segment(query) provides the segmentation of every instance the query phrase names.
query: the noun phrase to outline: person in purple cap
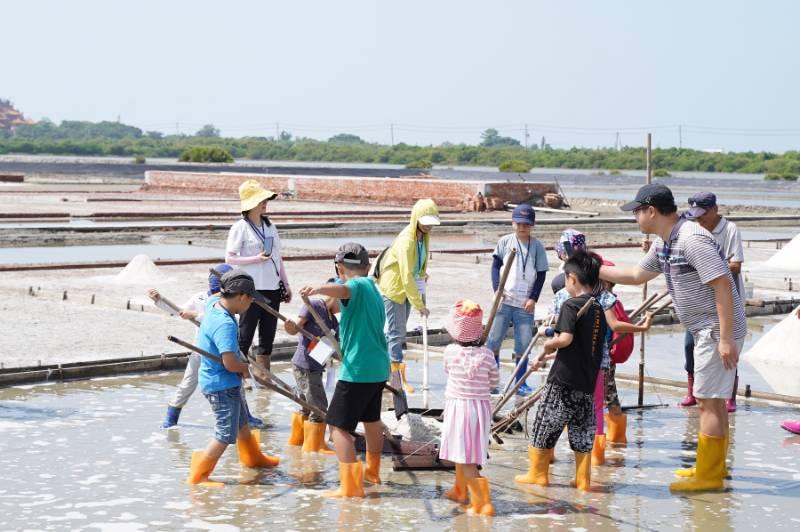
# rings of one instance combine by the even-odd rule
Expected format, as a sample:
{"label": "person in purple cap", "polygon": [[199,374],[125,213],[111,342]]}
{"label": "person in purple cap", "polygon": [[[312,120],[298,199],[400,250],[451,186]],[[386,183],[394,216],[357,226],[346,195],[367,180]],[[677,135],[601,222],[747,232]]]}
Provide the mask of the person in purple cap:
{"label": "person in purple cap", "polygon": [[[541,242],[532,236],[532,230],[535,223],[535,211],[529,204],[521,204],[514,209],[512,215],[512,225],[514,232],[500,238],[493,253],[493,263],[491,269],[492,290],[497,291],[499,286],[500,273],[512,250],[516,250],[517,256],[511,269],[504,288],[502,302],[488,337],[486,346],[493,351],[499,365],[499,351],[509,326],[514,325],[514,360],[521,356],[532,339],[535,307],[541,292],[549,266],[545,249]],[[528,395],[533,390],[524,382],[518,389],[518,395]],[[515,376],[515,382],[519,381],[528,369],[523,363]]]}
{"label": "person in purple cap", "polygon": [[[745,299],[744,286],[741,271],[744,256],[741,235],[736,225],[719,214],[716,196],[710,192],[700,192],[689,198],[688,202],[690,207],[683,215],[688,219],[694,221],[711,233],[728,265],[734,280],[736,289],[743,300]],[[693,394],[694,370],[694,340],[691,334],[687,331],[685,339],[685,368],[687,372],[688,391],[687,396],[679,406],[692,406],[697,404]],[[730,398],[725,401],[728,412],[736,412],[736,394],[738,386],[738,371]]]}
{"label": "person in purple cap", "polygon": [[734,384],[737,363],[747,331],[743,299],[736,288],[730,269],[712,235],[698,224],[679,216],[672,192],[662,183],[641,186],[634,200],[624,205],[622,211],[632,211],[642,233],[658,235],[650,249],[638,265],[633,267],[601,266],[600,278],[617,284],[636,285],[652,280],[663,273],[679,320],[692,334],[694,341],[695,370],[694,393],[699,405],[699,438],[695,467],[681,470],[675,473],[687,479],[670,484],[670,491],[720,490],[727,475],[726,457],[729,440],[728,415],[725,404]]}

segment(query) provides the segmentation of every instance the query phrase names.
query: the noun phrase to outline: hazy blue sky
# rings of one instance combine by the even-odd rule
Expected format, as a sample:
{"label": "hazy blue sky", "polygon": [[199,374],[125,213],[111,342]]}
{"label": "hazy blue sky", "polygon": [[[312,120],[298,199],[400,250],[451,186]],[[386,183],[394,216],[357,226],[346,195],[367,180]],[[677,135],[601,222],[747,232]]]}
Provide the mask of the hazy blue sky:
{"label": "hazy blue sky", "polygon": [[2,3],[0,97],[12,99],[25,114],[36,119],[120,120],[150,130],[193,132],[206,123],[215,123],[226,136],[275,135],[276,123],[296,135],[326,138],[337,132],[352,132],[372,141],[389,142],[392,122],[396,142],[429,144],[446,141],[478,143],[480,131],[490,126],[521,140],[527,122],[533,143],[545,135],[552,146],[611,146],[618,130],[623,144],[642,144],[647,127],[652,129],[656,146],[678,145],[678,124],[683,124],[683,146],[698,148],[800,150],[800,30],[800,2],[795,0],[545,1],[280,1],[54,1],[20,0]]}

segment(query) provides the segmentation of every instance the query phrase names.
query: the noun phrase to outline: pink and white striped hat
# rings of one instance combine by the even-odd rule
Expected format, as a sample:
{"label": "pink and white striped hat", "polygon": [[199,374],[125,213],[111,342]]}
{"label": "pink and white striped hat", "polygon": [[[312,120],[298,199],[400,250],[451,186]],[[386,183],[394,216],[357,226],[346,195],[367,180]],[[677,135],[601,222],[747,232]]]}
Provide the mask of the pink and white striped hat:
{"label": "pink and white striped hat", "polygon": [[465,299],[456,302],[450,310],[445,325],[446,330],[455,341],[461,343],[470,343],[479,340],[483,331],[483,323],[482,325],[483,312],[479,304],[471,300]]}

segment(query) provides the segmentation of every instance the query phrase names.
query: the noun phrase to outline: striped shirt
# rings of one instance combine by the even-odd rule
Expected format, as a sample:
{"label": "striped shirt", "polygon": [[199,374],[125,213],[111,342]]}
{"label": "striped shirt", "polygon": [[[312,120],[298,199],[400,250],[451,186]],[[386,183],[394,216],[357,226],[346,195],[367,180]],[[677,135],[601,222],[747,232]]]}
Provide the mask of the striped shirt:
{"label": "striped shirt", "polygon": [[455,344],[449,344],[444,351],[444,370],[448,377],[445,396],[446,399],[489,400],[491,390],[499,385],[499,370],[492,351],[485,347],[468,347]]}
{"label": "striped shirt", "polygon": [[716,306],[714,290],[708,283],[722,276],[727,276],[731,284],[734,307],[733,312],[734,321],[733,328],[734,339],[744,338],[747,332],[743,301],[736,288],[727,263],[722,256],[718,245],[711,234],[696,223],[682,219],[674,227],[667,246],[661,238],[657,238],[639,265],[642,270],[657,273],[664,273],[667,286],[680,322],[691,332],[695,334],[702,330],[710,329],[714,338],[719,339],[720,333],[720,324]]}

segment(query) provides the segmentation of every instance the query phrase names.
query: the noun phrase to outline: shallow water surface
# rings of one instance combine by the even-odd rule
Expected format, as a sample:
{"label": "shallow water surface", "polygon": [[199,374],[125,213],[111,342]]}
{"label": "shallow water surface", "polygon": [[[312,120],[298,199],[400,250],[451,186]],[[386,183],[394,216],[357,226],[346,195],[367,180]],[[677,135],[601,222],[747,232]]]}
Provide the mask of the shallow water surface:
{"label": "shallow water surface", "polygon": [[[748,529],[763,526],[796,530],[800,523],[800,437],[792,437],[778,427],[780,420],[797,415],[797,410],[740,402],[740,411],[732,416],[731,480],[725,492],[680,496],[670,495],[666,485],[673,480],[672,470],[692,462],[697,430],[696,409],[667,408],[628,412],[628,447],[607,450],[607,465],[593,469],[594,492],[582,494],[568,487],[574,464],[564,436],[560,440],[549,489],[516,485],[512,477],[527,468],[526,443],[521,435],[505,436],[505,446],[490,450],[491,461],[482,473],[490,479],[497,516],[492,519],[467,516],[441,495],[453,482],[453,473],[436,471],[392,472],[389,458],[382,459],[383,486],[369,489],[364,500],[339,500],[322,497],[322,492],[338,484],[336,458],[305,455],[286,445],[291,404],[262,390],[248,392],[251,408],[271,426],[262,433],[263,448],[282,457],[278,468],[262,472],[240,468],[233,447],[226,451],[213,476],[227,484],[218,490],[185,485],[192,450],[202,448],[211,436],[213,420],[206,400],[197,393],[184,409],[179,427],[166,431],[157,428],[180,372],[0,389],[0,529],[79,530],[130,530],[191,528],[213,530],[328,530],[332,529],[413,530],[519,530],[551,525],[574,530]],[[431,361],[431,405],[441,405],[444,381],[439,358]],[[409,359],[409,377],[419,390],[422,363]],[[278,374],[291,383],[287,364],[275,364]],[[634,399],[635,390],[622,389],[624,405]],[[412,406],[420,405],[421,393],[411,396]],[[678,396],[664,396],[673,403]]]}

